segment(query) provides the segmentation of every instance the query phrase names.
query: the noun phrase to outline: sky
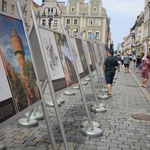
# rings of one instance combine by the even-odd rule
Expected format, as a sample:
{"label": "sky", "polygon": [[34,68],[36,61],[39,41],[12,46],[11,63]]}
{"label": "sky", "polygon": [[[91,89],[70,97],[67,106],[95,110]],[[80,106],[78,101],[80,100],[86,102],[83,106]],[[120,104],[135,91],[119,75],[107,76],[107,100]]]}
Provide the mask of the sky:
{"label": "sky", "polygon": [[[118,44],[123,42],[123,38],[129,34],[130,32],[130,27],[131,29],[134,25],[138,15],[144,10],[145,0],[102,0],[102,6],[106,9],[107,13],[107,16],[111,19],[110,21],[110,25],[111,31],[110,29],[111,35],[111,37],[114,44],[114,48],[116,51]],[[42,2],[42,0],[34,0],[37,4],[41,4]],[[62,1],[66,2],[68,0],[59,0],[57,1]],[[85,2],[89,2],[89,0],[85,0]]]}

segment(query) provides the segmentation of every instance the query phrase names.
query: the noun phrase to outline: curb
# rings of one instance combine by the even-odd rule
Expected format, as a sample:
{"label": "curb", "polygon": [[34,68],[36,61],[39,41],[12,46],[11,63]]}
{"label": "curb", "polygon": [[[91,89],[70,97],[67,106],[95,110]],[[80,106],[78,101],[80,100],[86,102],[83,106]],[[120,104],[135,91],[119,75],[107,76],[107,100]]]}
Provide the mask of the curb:
{"label": "curb", "polygon": [[147,88],[143,88],[142,89],[141,84],[137,78],[130,69],[130,72],[136,82],[141,90],[145,96],[149,104],[150,104],[150,93],[145,89]]}

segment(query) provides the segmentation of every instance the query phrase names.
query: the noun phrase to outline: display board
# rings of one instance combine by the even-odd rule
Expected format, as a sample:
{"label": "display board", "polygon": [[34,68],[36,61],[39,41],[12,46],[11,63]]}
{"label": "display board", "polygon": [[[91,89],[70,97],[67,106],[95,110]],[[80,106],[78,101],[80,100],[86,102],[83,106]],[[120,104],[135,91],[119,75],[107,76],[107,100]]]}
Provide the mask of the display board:
{"label": "display board", "polygon": [[82,64],[79,53],[76,42],[75,38],[71,37],[70,36],[70,40],[72,48],[72,49],[74,56],[75,61],[78,71],[78,72],[80,76],[80,78],[83,78],[84,76],[84,72]]}
{"label": "display board", "polygon": [[[0,47],[3,54],[4,59],[4,63],[6,67],[7,76],[9,83],[10,88],[11,90],[15,105],[17,111],[20,112],[40,100],[41,100],[41,96],[39,91],[39,87],[36,85],[37,81],[34,69],[32,60],[30,55],[30,51],[29,49],[23,24],[21,19],[16,18],[5,14],[0,14]],[[1,110],[5,108],[5,105],[3,108],[1,105]],[[9,98],[10,97],[12,95],[8,94]],[[3,101],[3,97],[1,100],[0,101]]]}
{"label": "display board", "polygon": [[98,64],[100,64],[100,56],[101,58],[97,45],[97,43],[93,43],[95,55],[96,55],[96,59]]}
{"label": "display board", "polygon": [[84,50],[81,39],[77,38],[75,38],[77,47],[80,57],[82,65],[84,72],[85,77],[86,76],[89,75],[88,64],[86,60],[86,59],[85,55]]}
{"label": "display board", "polygon": [[87,47],[87,53],[89,54],[89,58],[91,62],[90,67],[91,71],[95,71],[96,68],[94,56],[92,49],[92,46],[90,41],[85,41],[86,48],[85,46],[86,49]]}
{"label": "display board", "polygon": [[96,43],[98,56],[99,58],[99,65],[102,65],[103,61],[102,63],[103,59],[102,50],[99,43]]}
{"label": "display board", "polygon": [[40,37],[42,42],[43,48],[46,58],[46,59],[48,66],[47,70],[48,69],[50,73],[54,88],[55,93],[56,92],[60,90],[64,89],[77,83],[78,82],[77,77],[75,70],[75,67],[73,63],[73,59],[68,45],[67,40],[65,35],[60,33],[51,31],[48,29],[39,26]]}
{"label": "display board", "polygon": [[17,113],[17,112],[14,99],[13,99],[9,83],[8,79],[8,75],[5,67],[4,61],[2,57],[2,53],[0,50],[0,85],[1,83],[0,90],[0,123],[1,123],[13,116]]}

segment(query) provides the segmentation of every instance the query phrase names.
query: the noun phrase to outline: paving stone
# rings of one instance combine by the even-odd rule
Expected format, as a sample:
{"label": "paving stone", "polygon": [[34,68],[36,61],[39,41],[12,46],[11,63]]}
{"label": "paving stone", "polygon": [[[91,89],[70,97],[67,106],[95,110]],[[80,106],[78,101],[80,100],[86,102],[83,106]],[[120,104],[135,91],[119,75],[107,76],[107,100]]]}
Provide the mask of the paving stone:
{"label": "paving stone", "polygon": [[[80,125],[84,121],[88,121],[87,117],[81,96],[80,91],[76,90],[76,96],[69,96],[62,94],[61,95],[65,100],[65,102],[59,109],[63,123],[66,136],[68,142],[69,150],[126,150],[133,149],[137,150],[141,148],[140,150],[150,150],[149,142],[150,143],[149,135],[150,131],[150,123],[133,119],[130,115],[136,112],[146,112],[146,110],[143,101],[147,101],[144,95],[133,78],[131,74],[126,75],[122,72],[120,72],[116,81],[113,86],[113,90],[114,94],[111,98],[104,100],[98,100],[106,105],[107,112],[103,113],[96,113],[90,112],[91,117],[93,121],[100,123],[100,129],[104,130],[103,136],[94,138],[86,137],[80,133],[81,129]],[[44,120],[38,121],[39,125],[36,127],[29,128],[19,127],[15,121],[2,129],[0,129],[0,139],[9,145],[6,149],[15,150],[21,148],[21,149],[32,150],[32,149],[39,150],[50,150],[52,149],[48,135],[48,131]],[[56,142],[57,150],[65,150],[60,128],[57,119],[54,108],[49,108],[48,106],[48,110],[50,121]],[[88,107],[90,108],[91,104],[95,103],[95,100],[92,91],[91,85],[83,86],[86,95],[86,99]],[[94,82],[97,93],[98,91],[97,76],[94,77]],[[50,92],[47,90],[47,96],[48,98]],[[133,94],[135,95],[133,99]],[[147,108],[148,106],[146,102]]]}

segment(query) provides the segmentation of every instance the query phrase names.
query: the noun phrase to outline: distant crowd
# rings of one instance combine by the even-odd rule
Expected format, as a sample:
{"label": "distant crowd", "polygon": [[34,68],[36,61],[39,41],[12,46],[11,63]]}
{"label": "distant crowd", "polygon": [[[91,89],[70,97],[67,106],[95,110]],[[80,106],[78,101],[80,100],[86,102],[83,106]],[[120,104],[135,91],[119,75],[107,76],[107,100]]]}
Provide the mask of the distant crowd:
{"label": "distant crowd", "polygon": [[135,56],[137,55],[132,55],[127,53],[126,55],[122,55],[118,54],[113,57],[116,57],[117,60],[120,65],[124,65],[124,71],[125,73],[129,73],[129,69],[131,62],[132,61],[135,68],[136,73],[140,72],[141,73],[142,81],[141,86],[145,88],[148,86],[147,83],[150,76],[150,51],[145,55],[144,53],[140,53],[142,54]]}

